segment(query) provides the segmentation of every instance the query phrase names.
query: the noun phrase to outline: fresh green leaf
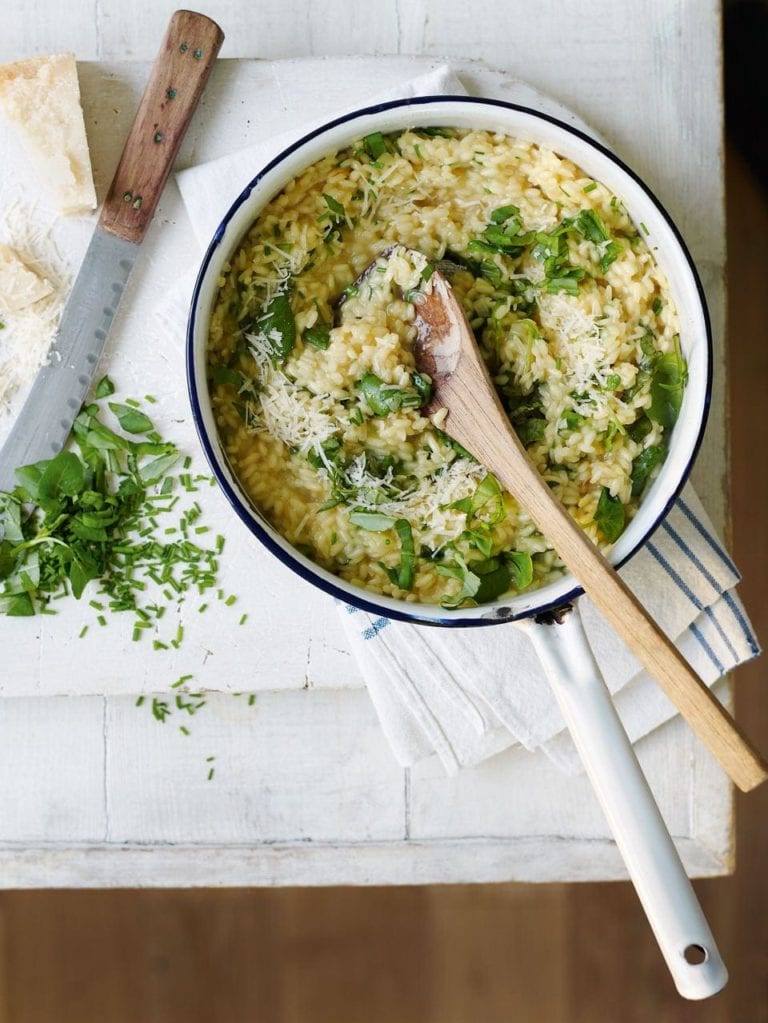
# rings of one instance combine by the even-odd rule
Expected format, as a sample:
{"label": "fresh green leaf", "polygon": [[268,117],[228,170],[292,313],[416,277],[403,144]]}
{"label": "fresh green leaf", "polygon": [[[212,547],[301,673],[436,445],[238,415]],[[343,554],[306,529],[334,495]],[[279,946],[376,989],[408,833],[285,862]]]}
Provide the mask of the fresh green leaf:
{"label": "fresh green leaf", "polygon": [[114,403],[110,402],[109,405],[110,410],[114,413],[118,420],[122,429],[131,434],[146,434],[154,429],[152,422],[144,413],[137,409],[125,404]]}
{"label": "fresh green leaf", "polygon": [[433,390],[432,384],[428,377],[418,372],[411,373],[411,379],[414,387],[421,398],[422,407],[430,402],[432,396]]}
{"label": "fresh green leaf", "polygon": [[288,289],[276,293],[269,302],[257,322],[259,334],[268,340],[271,359],[275,362],[284,360],[293,350],[296,338],[296,325]]}
{"label": "fresh green leaf", "polygon": [[600,266],[601,272],[605,273],[621,254],[622,248],[620,244],[616,241],[612,239],[605,247],[602,251],[600,259]]}
{"label": "fresh green leaf", "polygon": [[518,216],[520,212],[519,207],[510,204],[498,208],[491,213],[491,222],[496,225],[499,225],[504,223],[513,216]]}
{"label": "fresh green leaf", "polygon": [[624,505],[618,497],[612,497],[608,488],[603,487],[599,498],[594,520],[607,542],[612,543],[616,541],[623,532],[625,525],[625,512]]}
{"label": "fresh green leaf", "polygon": [[14,551],[14,545],[7,539],[0,540],[0,580],[6,579],[14,573],[17,563],[17,557]]}
{"label": "fresh green leaf", "polygon": [[95,391],[95,397],[98,399],[102,399],[115,393],[115,386],[109,376],[105,375],[98,381]]}
{"label": "fresh green leaf", "polygon": [[492,557],[479,561],[468,562],[468,568],[480,578],[480,583],[474,595],[474,600],[479,604],[490,602],[508,591],[511,584],[510,570],[504,560]]}
{"label": "fresh green leaf", "polygon": [[574,222],[576,229],[586,238],[595,244],[608,241],[610,237],[601,218],[593,209],[582,209],[576,217]]}
{"label": "fresh green leaf", "polygon": [[373,161],[377,161],[387,150],[386,140],[381,132],[376,132],[363,137],[363,144],[366,150]]}
{"label": "fresh green leaf", "polygon": [[35,608],[31,597],[29,593],[19,593],[10,595],[0,595],[0,612],[12,617],[26,617],[35,615]]}
{"label": "fresh green leaf", "polygon": [[323,198],[329,210],[337,217],[344,219],[346,218],[345,206],[332,196],[323,192]]}
{"label": "fresh green leaf", "polygon": [[39,496],[39,485],[44,471],[48,464],[48,460],[39,462],[15,469],[15,475],[19,484],[25,491],[32,500],[37,501]]}
{"label": "fresh green leaf", "polygon": [[665,430],[671,430],[677,420],[682,403],[685,386],[687,382],[687,367],[680,348],[679,336],[676,334],[674,351],[660,356],[653,367],[650,391],[651,395],[651,404],[646,411],[649,418],[663,426]]}
{"label": "fresh green leaf", "polygon": [[563,425],[559,429],[559,433],[568,432],[577,429],[585,421],[585,417],[572,409],[566,409],[561,417]]}
{"label": "fresh green leaf", "polygon": [[542,418],[529,418],[517,425],[515,425],[515,429],[521,442],[527,447],[542,442],[544,438],[546,425],[546,420]]}
{"label": "fresh green leaf", "polygon": [[437,563],[436,569],[439,574],[457,579],[461,584],[459,591],[454,597],[442,597],[441,604],[444,608],[454,609],[459,607],[474,597],[480,587],[480,577],[470,570],[466,563],[457,556],[456,562],[452,564]]}
{"label": "fresh green leaf", "polygon": [[399,588],[406,591],[412,589],[415,572],[416,560],[413,536],[410,523],[406,519],[400,518],[395,523],[395,530],[400,541],[401,555],[397,584]]}
{"label": "fresh green leaf", "polygon": [[327,350],[330,343],[330,339],[331,325],[319,318],[313,326],[305,328],[302,337],[304,342],[318,349]]}
{"label": "fresh green leaf", "polygon": [[394,385],[385,384],[376,374],[368,372],[354,385],[361,390],[366,401],[372,412],[377,416],[384,416],[404,408],[419,408],[425,403],[421,394],[416,390],[411,391],[398,388]]}
{"label": "fresh green leaf", "polygon": [[415,133],[419,134],[426,137],[435,137],[452,138],[454,137],[453,133],[450,129],[442,127],[425,127],[413,129]]}
{"label": "fresh green leaf", "polygon": [[644,449],[634,460],[632,466],[632,496],[636,497],[641,495],[652,472],[664,459],[666,452],[662,445],[653,445]]}
{"label": "fresh green leaf", "polygon": [[76,455],[67,451],[62,451],[48,462],[40,477],[38,485],[38,499],[47,501],[56,500],[63,496],[74,496],[82,490],[85,481],[83,465]]}
{"label": "fresh green leaf", "polygon": [[357,510],[350,513],[350,522],[368,531],[377,532],[383,532],[393,528],[397,520],[393,517],[374,512]]}
{"label": "fresh green leaf", "polygon": [[511,571],[514,585],[518,591],[522,591],[530,585],[533,579],[533,565],[531,555],[525,552],[509,551],[505,551],[502,556]]}

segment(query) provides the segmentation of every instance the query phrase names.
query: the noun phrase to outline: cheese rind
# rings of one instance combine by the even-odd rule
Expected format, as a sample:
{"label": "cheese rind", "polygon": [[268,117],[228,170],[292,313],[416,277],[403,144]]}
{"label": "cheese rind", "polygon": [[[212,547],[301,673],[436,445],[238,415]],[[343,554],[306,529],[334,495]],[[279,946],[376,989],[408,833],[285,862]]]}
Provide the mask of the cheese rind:
{"label": "cheese rind", "polygon": [[0,243],[0,313],[16,312],[29,306],[52,293],[53,287],[47,279],[42,278],[23,262],[13,249],[6,245]]}
{"label": "cheese rind", "polygon": [[0,106],[6,118],[17,127],[35,165],[54,197],[63,215],[88,212],[97,206],[74,54],[69,53],[27,59],[0,67]]}

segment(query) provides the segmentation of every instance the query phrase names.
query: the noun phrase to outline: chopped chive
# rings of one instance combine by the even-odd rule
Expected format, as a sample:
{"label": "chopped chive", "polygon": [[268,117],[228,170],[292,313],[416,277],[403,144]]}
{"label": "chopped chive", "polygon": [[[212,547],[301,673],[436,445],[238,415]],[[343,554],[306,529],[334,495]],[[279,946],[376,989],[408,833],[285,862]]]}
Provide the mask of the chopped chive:
{"label": "chopped chive", "polygon": [[84,625],[80,631],[78,638],[82,638],[81,639],[85,636],[88,631],[88,624]]}
{"label": "chopped chive", "polygon": [[134,706],[138,707],[142,706],[145,701],[145,697],[144,695],[140,695],[137,699]]}
{"label": "chopped chive", "polygon": [[249,614],[245,613],[243,614],[242,614],[239,621],[239,625],[244,625],[247,620]]}
{"label": "chopped chive", "polygon": [[597,188],[597,182],[593,181],[583,187],[582,191],[585,193],[589,193],[593,191]]}

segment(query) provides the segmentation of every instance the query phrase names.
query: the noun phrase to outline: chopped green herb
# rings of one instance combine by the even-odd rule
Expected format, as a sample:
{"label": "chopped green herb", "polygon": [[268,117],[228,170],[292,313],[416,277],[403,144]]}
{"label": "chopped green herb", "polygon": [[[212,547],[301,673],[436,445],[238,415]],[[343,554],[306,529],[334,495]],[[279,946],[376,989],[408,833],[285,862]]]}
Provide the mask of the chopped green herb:
{"label": "chopped green herb", "polygon": [[594,520],[608,543],[614,543],[623,532],[625,524],[625,511],[624,506],[619,497],[612,497],[608,488],[603,487],[599,498]]}
{"label": "chopped green herb", "polygon": [[330,337],[331,325],[319,318],[313,326],[305,328],[302,337],[305,343],[309,344],[318,349],[325,350],[329,347],[330,341]]}
{"label": "chopped green herb", "polygon": [[[426,403],[425,394],[416,389],[412,391],[401,389],[393,385],[385,384],[376,374],[368,372],[354,385],[360,389],[367,403],[374,415],[379,416],[384,416],[405,408],[417,408]],[[418,378],[424,382],[423,377]]]}
{"label": "chopped green herb", "polygon": [[679,334],[674,337],[674,351],[659,356],[653,366],[650,389],[651,397],[651,405],[646,411],[649,418],[663,426],[665,430],[671,430],[677,420],[682,403],[685,386],[687,382],[687,367],[681,353]]}
{"label": "chopped green herb", "polygon": [[382,532],[390,529],[394,527],[396,521],[394,517],[388,516],[380,513],[357,510],[350,513],[349,519],[352,524],[369,531],[376,532]]}
{"label": "chopped green herb", "polygon": [[154,429],[150,419],[142,412],[126,404],[112,403],[111,401],[108,406],[118,419],[122,429],[131,434],[144,434]]}
{"label": "chopped green herb", "polygon": [[363,137],[363,144],[367,152],[373,161],[377,161],[387,150],[386,140],[381,132],[376,132]]}
{"label": "chopped green herb", "polygon": [[631,477],[632,481],[632,496],[636,497],[641,495],[653,471],[664,459],[666,452],[662,445],[653,445],[644,449],[633,461]]}
{"label": "chopped green herb", "polygon": [[96,399],[102,399],[112,395],[115,391],[115,386],[109,376],[105,375],[98,381],[95,391],[95,395]]}
{"label": "chopped green herb", "polygon": [[657,296],[652,303],[652,310],[654,314],[658,316],[661,312],[663,307],[663,303],[661,299]]}
{"label": "chopped green herb", "polygon": [[583,187],[582,191],[585,193],[589,193],[595,190],[598,186],[597,182],[593,181]]}
{"label": "chopped green herb", "polygon": [[258,337],[266,340],[269,350],[269,355],[275,363],[283,360],[292,352],[296,338],[296,325],[288,289],[276,293],[267,304],[262,315],[257,319]]}

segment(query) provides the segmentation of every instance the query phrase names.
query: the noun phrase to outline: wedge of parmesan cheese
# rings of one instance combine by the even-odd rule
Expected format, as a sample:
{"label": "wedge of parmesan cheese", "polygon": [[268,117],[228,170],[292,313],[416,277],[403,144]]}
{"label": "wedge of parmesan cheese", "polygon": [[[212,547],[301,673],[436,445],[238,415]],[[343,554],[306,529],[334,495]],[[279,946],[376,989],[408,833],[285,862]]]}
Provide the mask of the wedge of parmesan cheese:
{"label": "wedge of parmesan cheese", "polygon": [[63,214],[75,214],[89,211],[97,207],[74,54],[59,54],[20,61],[0,67],[0,107],[8,120],[16,126],[43,180],[50,190]]}
{"label": "wedge of parmesan cheese", "polygon": [[0,313],[11,313],[24,309],[52,293],[54,286],[46,279],[41,277],[25,264],[15,251],[8,246],[0,243]]}

